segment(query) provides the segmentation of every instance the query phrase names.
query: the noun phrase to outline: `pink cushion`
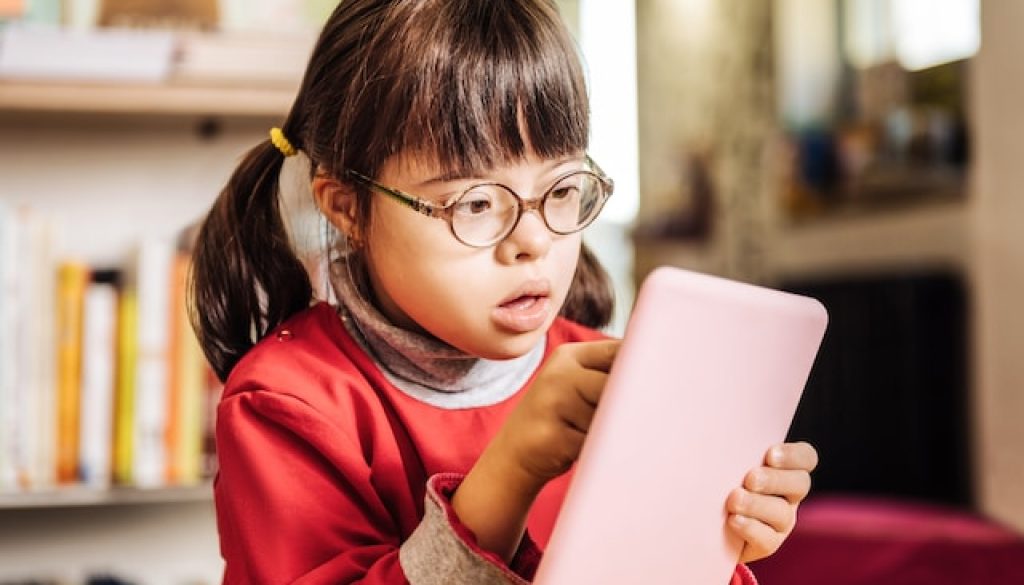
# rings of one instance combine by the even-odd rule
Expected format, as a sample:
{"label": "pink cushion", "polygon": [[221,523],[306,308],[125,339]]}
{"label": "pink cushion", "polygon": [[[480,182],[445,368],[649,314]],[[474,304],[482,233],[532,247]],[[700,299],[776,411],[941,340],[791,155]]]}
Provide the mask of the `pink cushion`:
{"label": "pink cushion", "polygon": [[878,499],[822,497],[805,502],[801,507],[797,528],[780,550],[774,556],[751,565],[761,585],[924,585],[1024,584],[1024,537],[1008,528],[972,514],[938,506]]}

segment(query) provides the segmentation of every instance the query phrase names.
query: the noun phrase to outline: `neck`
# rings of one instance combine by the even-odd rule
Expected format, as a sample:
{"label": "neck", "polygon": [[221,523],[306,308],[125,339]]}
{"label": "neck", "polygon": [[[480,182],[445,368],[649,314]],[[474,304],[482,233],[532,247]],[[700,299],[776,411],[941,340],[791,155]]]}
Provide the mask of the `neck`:
{"label": "neck", "polygon": [[331,284],[339,301],[339,312],[347,329],[375,360],[382,371],[400,390],[420,400],[443,407],[462,408],[497,403],[512,395],[527,381],[542,359],[545,345],[543,341],[527,354],[511,360],[487,360],[464,352],[425,332],[415,332],[395,325],[374,305],[365,269],[357,259],[343,258],[332,263],[330,271]]}

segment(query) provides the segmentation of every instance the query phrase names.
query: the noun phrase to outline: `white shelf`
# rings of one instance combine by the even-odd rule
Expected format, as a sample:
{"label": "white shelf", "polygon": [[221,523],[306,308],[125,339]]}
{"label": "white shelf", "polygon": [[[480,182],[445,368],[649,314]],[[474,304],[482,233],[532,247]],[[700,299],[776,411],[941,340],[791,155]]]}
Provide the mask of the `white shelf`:
{"label": "white shelf", "polygon": [[0,493],[0,510],[51,508],[140,504],[181,503],[208,501],[212,499],[212,486],[209,482],[190,486],[180,486],[148,489],[128,487],[115,487],[108,489],[99,489],[80,486],[72,486],[36,491],[14,492]]}
{"label": "white shelf", "polygon": [[812,274],[885,269],[903,270],[917,266],[936,266],[965,267],[969,262],[970,227],[968,206],[963,200],[938,204],[922,205],[896,211],[852,217],[827,218],[804,225],[785,228],[778,234],[772,249],[773,270],[777,275],[793,277]]}
{"label": "white shelf", "polygon": [[272,118],[284,118],[290,108],[298,88],[285,84],[238,85],[211,85],[178,83],[156,84],[121,84],[1,81],[0,86],[0,111],[18,113],[22,112],[50,113],[159,115],[201,115]]}

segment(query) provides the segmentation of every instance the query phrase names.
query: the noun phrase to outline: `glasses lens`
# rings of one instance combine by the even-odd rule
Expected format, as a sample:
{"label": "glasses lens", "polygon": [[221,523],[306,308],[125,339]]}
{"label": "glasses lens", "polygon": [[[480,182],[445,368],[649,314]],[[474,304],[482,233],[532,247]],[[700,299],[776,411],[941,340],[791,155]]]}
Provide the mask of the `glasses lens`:
{"label": "glasses lens", "polygon": [[452,227],[457,237],[467,244],[477,246],[486,246],[502,238],[507,230],[514,222],[518,213],[518,201],[514,195],[507,190],[497,185],[479,185],[466,192],[455,204],[452,217]]}
{"label": "glasses lens", "polygon": [[549,192],[544,205],[544,214],[551,230],[560,233],[572,233],[588,225],[599,213],[604,197],[604,186],[596,176],[588,172],[577,172],[563,178]]}

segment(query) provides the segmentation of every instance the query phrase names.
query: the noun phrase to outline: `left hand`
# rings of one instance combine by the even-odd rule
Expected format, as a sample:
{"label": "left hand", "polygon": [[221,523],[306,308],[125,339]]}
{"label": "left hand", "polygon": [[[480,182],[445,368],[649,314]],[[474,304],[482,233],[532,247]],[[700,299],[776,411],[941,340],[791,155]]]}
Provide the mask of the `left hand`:
{"label": "left hand", "polygon": [[791,533],[795,525],[798,505],[807,496],[811,484],[810,473],[817,465],[819,459],[816,451],[808,442],[778,444],[767,451],[763,465],[748,472],[741,487],[731,492],[726,504],[729,527],[746,542],[739,561],[745,563],[764,558],[774,553]]}

